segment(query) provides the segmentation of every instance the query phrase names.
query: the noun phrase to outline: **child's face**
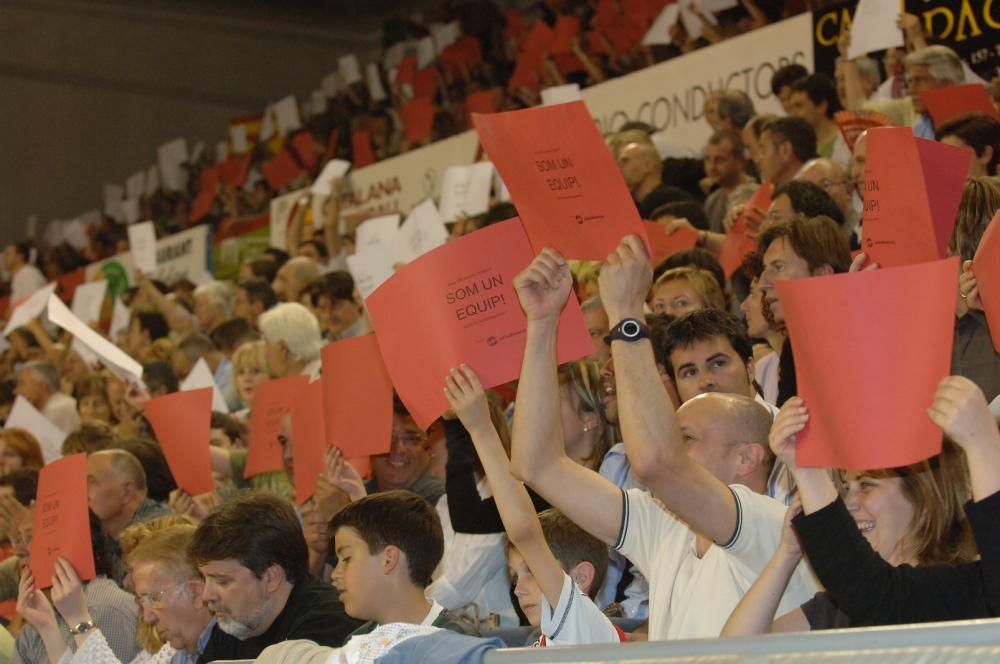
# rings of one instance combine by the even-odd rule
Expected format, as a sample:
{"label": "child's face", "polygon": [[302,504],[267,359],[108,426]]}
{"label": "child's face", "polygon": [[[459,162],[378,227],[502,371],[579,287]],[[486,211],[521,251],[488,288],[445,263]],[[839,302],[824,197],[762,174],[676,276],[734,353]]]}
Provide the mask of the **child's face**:
{"label": "child's face", "polygon": [[370,553],[367,545],[356,529],[349,527],[340,527],[336,532],[334,540],[335,552],[338,558],[338,563],[332,574],[331,583],[337,591],[348,615],[359,620],[378,620],[377,613],[371,604],[378,601],[380,594],[377,581],[381,576],[380,557]]}
{"label": "child's face", "polygon": [[540,626],[540,617],[542,593],[537,582],[520,553],[512,546],[508,551],[508,568],[511,578],[515,585],[514,593],[518,600],[521,609],[527,618],[532,627]]}

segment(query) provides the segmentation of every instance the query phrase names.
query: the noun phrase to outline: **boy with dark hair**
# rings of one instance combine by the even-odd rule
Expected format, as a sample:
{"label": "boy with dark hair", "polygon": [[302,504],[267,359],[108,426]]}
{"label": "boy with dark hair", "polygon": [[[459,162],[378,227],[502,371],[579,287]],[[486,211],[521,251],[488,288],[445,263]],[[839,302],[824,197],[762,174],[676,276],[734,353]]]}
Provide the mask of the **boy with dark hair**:
{"label": "boy with dark hair", "polygon": [[349,616],[368,621],[348,636],[348,642],[352,637],[370,633],[382,624],[403,623],[443,628],[472,636],[476,631],[471,622],[449,612],[436,602],[427,599],[425,592],[444,553],[444,542],[440,521],[433,507],[425,499],[410,491],[394,490],[371,495],[350,504],[335,515],[330,524],[337,563],[331,579]]}
{"label": "boy with dark hair", "polygon": [[609,562],[608,548],[599,540],[588,534],[566,517],[552,509],[537,515],[526,489],[510,472],[510,462],[490,417],[486,395],[475,373],[464,364],[461,370],[453,369],[446,380],[445,394],[453,410],[469,433],[486,474],[509,539],[508,564],[515,587],[514,594],[532,626],[540,628],[542,636],[533,644],[539,646],[602,643],[617,643],[625,640],[623,633],[611,623],[592,600],[601,588]]}

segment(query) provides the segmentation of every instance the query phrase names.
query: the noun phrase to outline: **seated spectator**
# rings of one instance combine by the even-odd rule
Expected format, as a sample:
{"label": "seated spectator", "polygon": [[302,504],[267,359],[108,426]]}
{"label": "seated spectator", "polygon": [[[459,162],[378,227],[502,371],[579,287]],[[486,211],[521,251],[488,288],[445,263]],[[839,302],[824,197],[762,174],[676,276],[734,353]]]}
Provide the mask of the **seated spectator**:
{"label": "seated spectator", "polygon": [[718,99],[717,110],[719,126],[717,131],[730,131],[738,134],[755,114],[753,103],[749,96],[743,91],[735,89],[729,89],[721,92]]}
{"label": "seated spectator", "polygon": [[197,332],[188,335],[179,342],[171,356],[171,363],[178,377],[184,380],[198,361],[203,358],[212,375],[215,383],[230,409],[238,411],[240,404],[234,383],[233,366],[231,360],[216,346],[210,337],[203,333]]}
{"label": "seated spectator", "polygon": [[318,319],[322,331],[327,339],[337,340],[360,336],[371,332],[371,327],[363,310],[357,299],[354,281],[349,272],[337,270],[323,275],[313,282],[307,289],[312,309]]}
{"label": "seated spectator", "polygon": [[238,275],[238,282],[248,281],[254,279],[262,279],[269,284],[275,279],[279,266],[278,262],[273,254],[264,253],[246,260],[241,266]]}
{"label": "seated spectator", "polygon": [[794,83],[801,79],[806,78],[809,74],[808,70],[802,65],[793,63],[783,66],[776,70],[771,80],[771,90],[774,95],[779,101],[783,110],[786,115],[792,115],[791,95]]}
{"label": "seated spectator", "polygon": [[690,267],[669,269],[661,275],[651,289],[649,299],[652,310],[656,313],[665,313],[678,317],[688,312],[706,308],[725,310],[726,306],[724,294],[712,275],[708,271]]}
{"label": "seated spectator", "polygon": [[244,408],[236,412],[236,416],[244,420],[249,417],[249,411],[252,406],[256,390],[260,385],[269,379],[267,360],[266,342],[260,340],[246,343],[239,347],[233,355],[233,363],[234,381],[239,399]]}
{"label": "seated spectator", "polygon": [[751,339],[765,341],[760,352],[755,345],[754,352],[754,368],[756,384],[760,387],[762,398],[768,403],[774,405],[777,399],[778,389],[778,356],[785,341],[785,332],[782,326],[775,325],[768,321],[763,312],[762,292],[759,285],[759,276],[762,269],[759,257],[754,253],[751,261],[753,265],[752,269],[745,268],[750,276],[750,290],[740,307],[743,314],[748,334]]}
{"label": "seated spectator", "polygon": [[143,364],[143,380],[149,392],[151,398],[163,396],[179,391],[179,384],[177,376],[170,363],[164,360],[157,360]]}
{"label": "seated spectator", "polygon": [[822,188],[830,197],[840,211],[843,220],[842,227],[854,250],[860,247],[860,238],[861,210],[855,206],[855,186],[846,168],[841,162],[832,159],[818,158],[806,163],[799,172],[795,179],[814,184]]}
{"label": "seated spectator", "polygon": [[975,156],[970,165],[969,177],[1000,176],[1000,120],[985,113],[977,113],[962,114],[944,123],[936,129],[937,140],[946,144],[973,149]]}
{"label": "seated spectator", "polygon": [[617,160],[618,165],[624,179],[636,202],[640,217],[647,220],[655,209],[666,203],[681,200],[689,200],[691,196],[679,188],[664,184],[662,180],[662,161],[651,143],[630,143],[621,147]]}
{"label": "seated spectator", "polygon": [[816,73],[793,83],[790,102],[792,109],[790,115],[806,120],[815,132],[817,145],[816,150],[820,157],[831,158],[846,165],[850,155],[849,149],[833,116],[841,107],[834,82],[826,74]]}
{"label": "seated spectator", "polygon": [[746,190],[746,195],[756,189],[756,184],[746,172],[745,149],[739,133],[732,131],[720,131],[711,136],[705,150],[705,166],[706,174],[714,189],[707,197],[704,206],[708,221],[707,227],[695,226],[700,229],[720,233],[724,232],[723,221],[731,206],[731,197],[739,191]]}
{"label": "seated spectator", "polygon": [[278,271],[271,285],[275,295],[280,302],[289,302],[299,303],[303,292],[306,287],[320,276],[319,268],[311,259],[304,257],[297,257],[288,260]]}
{"label": "seated spectator", "polygon": [[14,471],[24,469],[41,469],[45,464],[41,448],[38,441],[33,434],[24,429],[14,427],[3,429],[0,433],[0,475],[6,475]]}
{"label": "seated spectator", "polygon": [[759,175],[759,166],[758,162],[759,142],[764,126],[777,118],[777,116],[770,114],[760,114],[753,117],[743,129],[741,133],[741,137],[745,148],[747,160],[747,171],[751,176],[756,177]]}
{"label": "seated spectator", "polygon": [[67,436],[63,443],[62,454],[66,456],[71,454],[84,453],[88,454],[110,448],[116,440],[112,427],[107,423],[96,420],[83,421],[80,428],[75,432]]}
{"label": "seated spectator", "polygon": [[314,315],[302,305],[296,302],[287,302],[277,306],[261,315],[258,323],[265,343],[268,370],[271,377],[276,378],[297,375],[309,375],[313,379],[318,378],[321,368],[319,356],[322,342],[319,325]]}
{"label": "seated spectator", "polygon": [[233,305],[233,295],[229,286],[225,283],[218,281],[211,281],[198,286],[193,292],[194,304],[194,312],[201,330],[208,334],[220,323],[230,317]]}
{"label": "seated spectator", "polygon": [[156,340],[167,337],[170,331],[166,320],[163,315],[157,312],[141,311],[133,311],[130,320],[123,346],[123,350],[134,358],[142,357],[145,349],[151,345]]}
{"label": "seated spectator", "polygon": [[199,525],[188,548],[188,555],[204,578],[202,598],[206,606],[215,616],[217,622],[197,661],[204,663],[222,659],[253,659],[269,646],[290,639],[308,639],[325,646],[338,647],[358,624],[346,616],[333,588],[309,577],[307,549],[301,526],[292,506],[279,497],[263,493],[248,493],[235,498],[208,515]]}
{"label": "seated spectator", "polygon": [[[844,224],[844,219],[840,209],[830,195],[821,186],[799,178],[778,186],[774,189],[771,206],[768,210],[766,221],[763,228],[778,222],[788,220],[797,214],[809,218],[820,216],[825,216],[831,218],[841,228]],[[848,235],[844,233],[846,239]]]}
{"label": "seated spectator", "polygon": [[[135,456],[142,466],[146,481],[148,498],[162,507],[167,505],[172,491],[178,488],[171,472],[165,456],[159,445],[151,438],[116,439],[112,444],[112,449],[117,449],[125,451]],[[138,523],[143,523],[151,519],[142,518]]]}
{"label": "seated spectator", "polygon": [[271,287],[271,282],[258,278],[252,278],[240,282],[235,293],[233,315],[247,319],[256,329],[258,316],[268,310],[277,304],[278,299]]}
{"label": "seated spectator", "polygon": [[713,277],[720,290],[724,290],[726,286],[726,280],[724,272],[716,257],[710,252],[705,249],[696,247],[675,253],[665,259],[654,268],[653,277],[654,282],[668,270],[683,267],[692,267],[708,271]]}
{"label": "seated spectator", "polygon": [[371,456],[372,478],[366,484],[366,491],[370,493],[393,490],[408,490],[420,495],[433,505],[438,501],[445,492],[444,482],[429,473],[430,456],[428,434],[419,428],[399,398],[394,398],[393,407],[393,423],[390,453]]}
{"label": "seated spectator", "polygon": [[761,178],[770,181],[775,187],[792,180],[806,162],[816,157],[817,140],[815,131],[811,125],[803,119],[795,117],[775,119],[763,127],[758,147],[757,162]]}
{"label": "seated spectator", "polygon": [[15,306],[46,285],[47,281],[45,277],[41,272],[31,261],[32,246],[25,242],[6,244],[3,253],[3,268],[10,277],[10,298],[8,309],[3,315],[8,318]]}
{"label": "seated spectator", "polygon": [[240,317],[232,317],[218,324],[212,332],[210,337],[214,345],[227,359],[231,360],[233,354],[238,347],[247,342],[256,340],[260,338],[259,332],[247,319]]}
{"label": "seated spectator", "polygon": [[62,392],[58,374],[53,364],[47,361],[31,361],[22,366],[17,376],[16,394],[24,398],[61,430],[65,433],[70,433],[79,428],[81,421],[77,409],[76,400]]}
{"label": "seated spectator", "polygon": [[119,449],[106,449],[89,454],[87,459],[88,475],[88,502],[92,511],[97,515],[105,532],[114,539],[129,525],[149,520],[169,514],[170,510],[157,503],[149,497],[146,475],[141,463],[132,453]]}

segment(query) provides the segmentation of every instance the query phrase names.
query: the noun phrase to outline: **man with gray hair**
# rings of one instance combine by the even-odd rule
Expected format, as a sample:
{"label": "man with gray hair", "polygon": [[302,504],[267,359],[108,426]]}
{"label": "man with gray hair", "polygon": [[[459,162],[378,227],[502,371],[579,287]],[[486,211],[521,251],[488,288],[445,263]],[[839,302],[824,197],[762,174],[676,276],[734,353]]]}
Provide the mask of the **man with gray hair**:
{"label": "man with gray hair", "polygon": [[828,158],[817,158],[806,162],[797,174],[795,179],[810,182],[817,185],[826,191],[837,205],[843,215],[844,223],[841,227],[854,249],[858,248],[860,240],[861,202],[855,195],[855,186],[848,172],[840,161]]}
{"label": "man with gray hair", "polygon": [[717,107],[718,120],[720,129],[733,131],[739,133],[755,114],[754,106],[750,97],[744,92],[740,90],[730,89],[721,92],[718,98]]}
{"label": "man with gray hair", "polygon": [[116,539],[127,526],[171,514],[170,510],[149,498],[146,475],[139,459],[130,452],[120,449],[109,449],[92,453],[87,458],[88,476],[88,502],[91,510],[98,516],[105,532]]}
{"label": "man with gray hair", "polygon": [[75,399],[61,391],[59,374],[54,365],[47,361],[31,361],[22,366],[18,374],[15,394],[24,398],[65,433],[73,433],[78,429],[81,423]]}
{"label": "man with gray hair", "polygon": [[301,294],[309,284],[320,276],[320,269],[314,261],[304,256],[298,256],[287,261],[278,271],[272,283],[272,288],[279,301],[286,302],[299,302]]}
{"label": "man with gray hair", "polygon": [[919,94],[923,91],[965,83],[965,72],[960,58],[952,49],[941,45],[933,45],[912,52],[906,56],[905,65],[909,92],[914,112],[919,116],[913,124],[913,131],[916,136],[931,139],[935,138],[933,123]]}
{"label": "man with gray hair", "polygon": [[266,356],[269,373],[275,378],[297,375],[309,375],[314,380],[318,378],[320,373],[320,350],[322,346],[322,338],[319,324],[315,316],[304,306],[296,302],[288,302],[279,305],[261,314],[258,320],[259,327],[266,344]]}
{"label": "man with gray hair", "polygon": [[214,327],[231,316],[234,296],[232,290],[226,283],[219,281],[211,281],[197,287],[193,292],[194,304],[194,312],[200,327],[206,334],[210,333]]}

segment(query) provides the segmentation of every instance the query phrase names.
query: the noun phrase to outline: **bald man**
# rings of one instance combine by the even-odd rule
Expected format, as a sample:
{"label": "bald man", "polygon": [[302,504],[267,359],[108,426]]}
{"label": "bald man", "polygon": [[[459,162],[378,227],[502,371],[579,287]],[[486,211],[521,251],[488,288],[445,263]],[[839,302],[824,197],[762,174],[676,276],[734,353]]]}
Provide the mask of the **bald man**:
{"label": "bald man", "polygon": [[92,453],[88,458],[88,500],[90,508],[100,519],[105,532],[115,539],[127,526],[169,514],[170,510],[147,497],[146,473],[139,461],[132,453],[118,449],[110,449]]}
{"label": "bald man", "polygon": [[[626,556],[650,582],[649,639],[717,637],[732,610],[769,561],[780,542],[785,506],[763,494],[772,460],[767,441],[771,420],[768,410],[748,396],[712,392],[693,397],[674,412],[656,364],[642,308],[652,279],[652,269],[640,239],[629,235],[601,268],[600,295],[609,316],[620,424],[627,453],[638,476],[649,489],[621,489],[597,473],[571,461],[566,455],[560,421],[550,415],[559,408],[559,387],[555,369],[558,319],[573,283],[565,259],[546,248],[513,282],[528,322],[513,428],[512,471],[567,517]],[[792,608],[811,598],[817,588],[804,566],[798,567],[777,609]]]}
{"label": "bald man", "polygon": [[641,218],[650,220],[653,211],[664,204],[680,200],[688,200],[693,199],[688,193],[678,187],[662,184],[662,171],[663,165],[654,145],[650,142],[631,142],[622,147],[618,153],[617,161],[619,169],[636,203]]}
{"label": "bald man", "polygon": [[309,284],[320,276],[319,266],[312,260],[304,256],[298,256],[287,261],[278,271],[272,283],[272,288],[279,301],[286,302],[299,302],[302,292]]}
{"label": "bald man", "polygon": [[850,174],[841,162],[830,158],[818,158],[807,161],[794,179],[810,182],[819,186],[827,192],[841,211],[845,222],[841,227],[850,242],[853,248],[857,248],[859,226],[861,219],[860,202],[855,206],[855,184]]}

